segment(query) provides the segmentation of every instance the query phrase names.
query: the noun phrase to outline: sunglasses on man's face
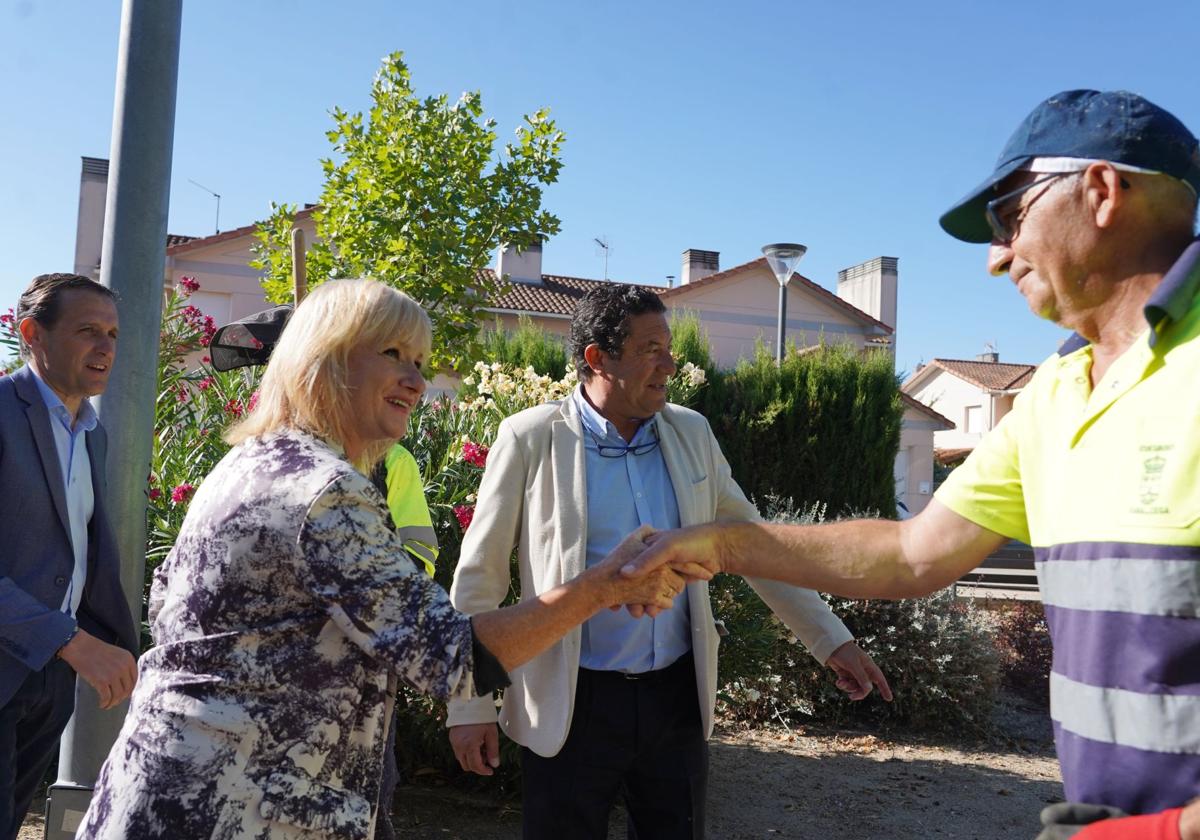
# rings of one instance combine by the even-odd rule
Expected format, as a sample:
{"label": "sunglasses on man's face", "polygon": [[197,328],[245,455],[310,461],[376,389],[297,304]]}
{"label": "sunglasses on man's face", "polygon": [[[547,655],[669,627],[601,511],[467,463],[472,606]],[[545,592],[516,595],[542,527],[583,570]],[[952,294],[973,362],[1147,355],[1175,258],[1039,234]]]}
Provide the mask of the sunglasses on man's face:
{"label": "sunglasses on man's face", "polygon": [[1033,188],[1065,175],[1076,174],[1071,172],[1056,172],[1037,179],[987,202],[985,209],[986,218],[993,235],[993,240],[1002,244],[1009,244],[1015,238],[1024,215],[1040,195],[1034,197],[1027,205],[1020,207],[1020,197]]}

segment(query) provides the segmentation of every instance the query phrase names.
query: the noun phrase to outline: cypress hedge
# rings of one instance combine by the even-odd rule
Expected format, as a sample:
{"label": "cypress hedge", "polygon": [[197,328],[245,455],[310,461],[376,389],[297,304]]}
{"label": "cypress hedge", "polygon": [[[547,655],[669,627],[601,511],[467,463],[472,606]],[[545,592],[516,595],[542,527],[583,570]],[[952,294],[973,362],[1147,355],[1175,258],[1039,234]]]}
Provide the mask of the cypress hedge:
{"label": "cypress hedge", "polygon": [[873,510],[890,517],[895,513],[894,459],[898,450],[902,409],[891,355],[882,350],[863,353],[848,345],[821,345],[800,352],[792,348],[780,366],[760,345],[753,359],[741,361],[735,370],[710,376],[710,384],[701,394],[697,408],[708,417],[737,481],[748,496],[762,500],[771,495],[790,500],[799,507],[822,502],[833,517],[854,510]]}

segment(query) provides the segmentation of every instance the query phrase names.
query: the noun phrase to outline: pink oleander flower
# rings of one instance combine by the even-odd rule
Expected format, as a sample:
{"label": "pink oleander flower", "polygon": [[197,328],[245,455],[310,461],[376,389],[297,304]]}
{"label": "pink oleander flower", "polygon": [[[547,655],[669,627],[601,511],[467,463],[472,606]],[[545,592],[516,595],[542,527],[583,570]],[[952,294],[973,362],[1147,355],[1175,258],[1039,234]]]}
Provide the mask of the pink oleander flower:
{"label": "pink oleander flower", "polygon": [[489,447],[468,441],[463,446],[463,452],[462,456],[464,461],[477,467],[481,468],[485,467],[487,458],[489,451]]}
{"label": "pink oleander flower", "polygon": [[0,324],[9,325],[13,325],[15,322],[15,315],[13,309],[9,308],[5,314],[0,314]]}
{"label": "pink oleander flower", "polygon": [[201,391],[205,391],[215,383],[214,377],[203,377],[197,384],[198,389]]}
{"label": "pink oleander flower", "polygon": [[190,500],[196,489],[191,483],[183,483],[173,488],[171,492],[171,501],[175,504],[183,504]]}
{"label": "pink oleander flower", "polygon": [[189,296],[200,289],[200,284],[192,277],[185,276],[180,278],[178,285],[181,294],[185,296]]}
{"label": "pink oleander flower", "polygon": [[235,399],[230,399],[224,406],[225,411],[230,414],[235,418],[240,418],[244,412],[244,408],[241,402]]}
{"label": "pink oleander flower", "polygon": [[204,364],[211,364],[211,358],[207,355],[205,355],[201,357],[201,362]]}
{"label": "pink oleander flower", "polygon": [[151,488],[148,493],[149,501],[155,501],[159,500],[162,496],[162,491],[157,488]]}
{"label": "pink oleander flower", "polygon": [[255,390],[248,399],[245,410],[248,413],[253,411],[257,405],[259,400],[259,391]]}
{"label": "pink oleander flower", "polygon": [[461,504],[453,507],[452,510],[461,527],[464,531],[468,529],[472,521],[475,510],[475,505],[469,505]]}

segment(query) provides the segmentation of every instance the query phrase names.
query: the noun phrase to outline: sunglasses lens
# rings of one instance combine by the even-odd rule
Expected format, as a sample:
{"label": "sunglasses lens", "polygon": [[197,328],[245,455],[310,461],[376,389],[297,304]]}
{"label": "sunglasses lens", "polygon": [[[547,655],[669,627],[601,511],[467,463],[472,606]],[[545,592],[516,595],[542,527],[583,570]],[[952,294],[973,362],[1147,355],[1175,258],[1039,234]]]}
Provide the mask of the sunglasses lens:
{"label": "sunglasses lens", "polygon": [[994,206],[994,203],[989,203],[986,209],[986,218],[995,240],[1002,243],[1008,243],[1012,239],[1011,232],[1001,216],[1000,208]]}

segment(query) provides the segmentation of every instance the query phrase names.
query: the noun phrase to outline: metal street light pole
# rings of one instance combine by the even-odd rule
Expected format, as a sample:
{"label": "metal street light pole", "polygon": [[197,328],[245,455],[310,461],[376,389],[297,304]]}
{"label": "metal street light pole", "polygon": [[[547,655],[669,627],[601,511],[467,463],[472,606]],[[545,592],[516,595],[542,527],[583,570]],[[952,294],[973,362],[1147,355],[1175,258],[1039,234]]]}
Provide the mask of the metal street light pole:
{"label": "metal street light pole", "polygon": [[[110,169],[103,240],[100,281],[118,294],[121,337],[108,388],[97,401],[98,413],[109,435],[106,504],[117,541],[123,587],[134,617],[140,618],[144,580],[146,512],[146,479],[152,452],[157,359],[161,314],[182,10],[182,0],[124,0],[119,44]],[[47,807],[46,838],[71,838],[86,807],[102,764],[120,728],[127,706],[108,712],[99,710],[97,694],[80,679],[76,689],[76,708],[61,742],[58,780],[51,789]]]}
{"label": "metal street light pole", "polygon": [[780,286],[778,310],[778,319],[776,349],[776,364],[781,364],[783,358],[786,326],[787,285],[799,262],[806,252],[806,246],[794,243],[776,243],[763,246],[762,251]]}

